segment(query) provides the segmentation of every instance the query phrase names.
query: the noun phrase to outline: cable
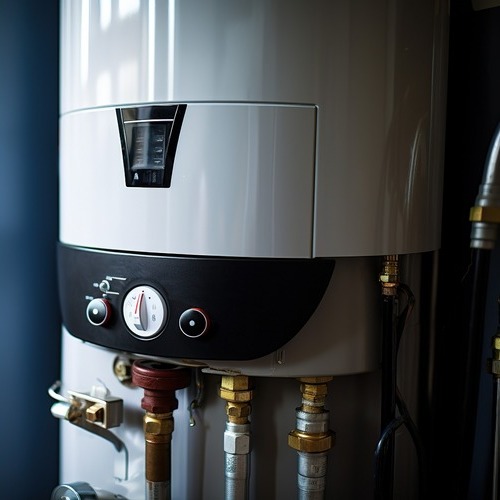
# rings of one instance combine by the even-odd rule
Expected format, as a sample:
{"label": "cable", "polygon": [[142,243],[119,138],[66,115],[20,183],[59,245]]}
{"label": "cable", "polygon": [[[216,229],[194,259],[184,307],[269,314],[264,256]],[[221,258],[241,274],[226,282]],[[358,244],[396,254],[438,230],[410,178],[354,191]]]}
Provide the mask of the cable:
{"label": "cable", "polygon": [[[413,310],[415,302],[415,297],[411,290],[406,284],[398,283],[398,293],[402,292],[406,297],[406,305],[399,315],[394,315],[394,310],[398,302],[395,297],[384,297],[383,306],[384,335],[383,348],[383,355],[390,360],[389,366],[383,366],[382,383],[389,384],[389,388],[383,388],[383,398],[382,403],[387,421],[383,421],[383,426],[381,436],[377,444],[374,457],[375,495],[375,500],[389,500],[393,495],[393,476],[395,431],[403,425],[407,429],[416,451],[419,470],[419,481],[420,485],[419,496],[422,500],[427,499],[427,481],[425,451],[416,425],[413,421],[396,383],[397,357],[399,346],[407,321]],[[397,407],[400,416],[394,415]]]}

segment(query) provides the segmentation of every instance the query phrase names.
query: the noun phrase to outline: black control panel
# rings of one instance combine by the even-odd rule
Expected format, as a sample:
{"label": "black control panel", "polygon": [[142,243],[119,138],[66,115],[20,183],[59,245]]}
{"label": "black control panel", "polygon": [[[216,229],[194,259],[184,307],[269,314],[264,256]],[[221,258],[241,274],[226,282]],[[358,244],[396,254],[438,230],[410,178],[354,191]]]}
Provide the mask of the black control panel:
{"label": "black control panel", "polygon": [[117,350],[146,355],[174,358],[237,360],[248,360],[264,356],[278,349],[297,334],[315,311],[331,280],[335,263],[333,259],[276,259],[191,257],[160,255],[146,255],[88,249],[60,244],[58,248],[58,268],[60,301],[63,324],[72,335],[85,341]]}

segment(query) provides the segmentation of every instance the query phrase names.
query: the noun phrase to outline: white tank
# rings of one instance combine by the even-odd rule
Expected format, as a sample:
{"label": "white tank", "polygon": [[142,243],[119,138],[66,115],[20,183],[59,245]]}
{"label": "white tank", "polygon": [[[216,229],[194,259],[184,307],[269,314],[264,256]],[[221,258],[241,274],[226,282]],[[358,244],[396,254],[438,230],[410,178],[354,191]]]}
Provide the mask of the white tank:
{"label": "white tank", "polygon": [[[208,377],[224,373],[261,377],[261,387],[283,395],[272,403],[276,412],[289,411],[292,421],[281,420],[274,430],[286,433],[293,425],[294,377],[371,374],[380,367],[380,285],[378,281],[383,255],[416,256],[440,248],[448,14],[446,0],[311,0],[254,0],[242,3],[231,0],[62,0],[61,5],[60,200],[59,288],[63,323],[62,380],[71,387],[90,387],[96,378],[126,402],[126,422],[115,432],[129,449],[128,477],[115,473],[123,458],[104,440],[94,447],[95,436],[81,437],[82,430],[63,422],[61,476],[65,482],[84,479],[134,500],[141,500],[144,462],[138,410],[140,395],[115,381],[109,369],[118,353],[200,368]],[[217,441],[204,427],[191,433],[176,426],[173,498],[221,498],[221,486],[210,481],[219,462],[213,462],[206,446]],[[356,428],[367,435],[377,433],[376,382],[346,377],[340,383],[348,393],[367,396],[356,410]],[[276,498],[290,498],[289,460],[279,443],[273,466]],[[351,481],[339,490],[339,499],[368,494],[347,461],[328,476]],[[204,423],[221,409],[212,399],[207,406]],[[193,393],[181,390],[182,419]],[[337,424],[349,427],[354,418],[347,411]],[[263,494],[253,477],[252,498]],[[354,461],[359,458],[351,445],[343,445]],[[362,455],[365,464],[371,461],[371,448]],[[206,479],[193,483],[193,471]],[[371,469],[360,475],[371,480]]]}
{"label": "white tank", "polygon": [[[61,238],[64,243],[136,251],[206,255],[332,257],[395,254],[429,251],[439,247],[446,63],[445,2],[377,1],[256,1],[241,3],[221,0],[170,2],[130,1],[113,2],[79,1],[62,3],[61,89],[61,141],[62,161]],[[185,103],[188,107],[179,139],[171,190],[125,189],[115,108],[150,104]],[[98,207],[106,212],[101,225],[89,214],[89,209]],[[188,222],[194,224],[190,239],[183,229]],[[156,213],[156,224],[147,223],[150,213]],[[207,235],[207,220],[217,220]],[[123,206],[134,207],[123,217]]]}
{"label": "white tank", "polygon": [[[230,360],[260,359],[244,369],[253,374],[293,376],[322,373],[356,373],[377,367],[377,279],[379,262],[373,256],[422,252],[439,248],[442,174],[446,43],[446,2],[363,2],[352,5],[349,1],[285,2],[261,0],[245,4],[221,1],[201,2],[62,2],[60,185],[60,239],[63,247],[148,255],[182,257],[243,259],[227,274],[225,264],[209,275],[187,268],[191,283],[201,296],[192,300],[183,283],[173,285],[171,275],[158,280],[157,266],[141,275],[142,269],[126,274],[120,268],[140,266],[132,256],[116,267],[114,256],[96,267],[94,253],[74,252],[62,264],[60,279],[65,305],[76,315],[112,286],[106,300],[118,318],[126,314],[120,302],[134,281],[141,285],[153,284],[167,301],[168,348],[148,342],[156,333],[133,342],[126,327],[125,340],[105,341],[94,325],[76,323],[63,313],[70,332],[85,340],[146,355],[197,360],[219,369]],[[193,307],[205,311],[212,325],[232,324],[219,338],[220,346],[190,337],[190,343],[171,349],[182,312]],[[266,271],[256,271],[254,258],[284,260],[282,272],[291,279],[264,278]],[[301,317],[279,330],[277,313],[289,317],[304,308]],[[66,267],[77,261],[83,269],[71,282]],[[247,320],[248,311],[264,310],[258,323]],[[221,306],[206,299],[216,294],[213,284],[218,281]],[[153,159],[153,140],[160,140],[159,159]],[[235,323],[248,325],[248,332],[233,333]],[[351,303],[347,308],[342,298],[348,289]],[[183,304],[175,307],[180,285]],[[277,350],[301,332],[283,352]],[[305,268],[299,273],[294,258]],[[275,292],[264,296],[262,287]],[[159,267],[172,266],[163,259]],[[107,276],[119,278],[108,284]]]}

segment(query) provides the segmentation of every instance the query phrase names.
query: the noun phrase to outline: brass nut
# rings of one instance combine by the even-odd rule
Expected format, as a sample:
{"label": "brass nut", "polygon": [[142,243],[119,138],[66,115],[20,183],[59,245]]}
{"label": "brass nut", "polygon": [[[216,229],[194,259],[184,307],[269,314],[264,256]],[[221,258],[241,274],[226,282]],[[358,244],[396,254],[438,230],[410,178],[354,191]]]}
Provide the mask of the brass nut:
{"label": "brass nut", "polygon": [[91,406],[87,408],[85,412],[86,420],[90,422],[97,423],[103,423],[104,421],[105,413],[104,406],[98,403],[96,403]]}
{"label": "brass nut", "polygon": [[172,434],[174,430],[174,422],[171,417],[167,418],[158,418],[151,415],[147,413],[144,417],[144,432],[150,434],[158,435],[163,434]]}
{"label": "brass nut", "polygon": [[294,430],[289,433],[288,438],[288,445],[295,450],[311,453],[327,451],[333,447],[334,443],[334,433],[330,431],[328,433],[318,434],[309,434]]}
{"label": "brass nut", "polygon": [[300,387],[301,392],[305,395],[310,395],[315,397],[318,396],[326,396],[328,392],[328,388],[326,384],[311,384],[303,383]]}
{"label": "brass nut", "polygon": [[380,274],[379,277],[380,282],[384,284],[394,284],[398,283],[399,279],[397,274]]}
{"label": "brass nut", "polygon": [[131,364],[129,360],[124,358],[116,358],[113,367],[113,371],[115,375],[120,382],[127,382],[131,380],[132,376],[131,368]]}
{"label": "brass nut", "polygon": [[253,390],[229,390],[221,387],[219,393],[220,397],[228,401],[237,402],[248,402],[252,400],[253,394]]}
{"label": "brass nut", "polygon": [[233,417],[248,417],[251,413],[251,405],[243,403],[244,404],[231,402],[228,401],[226,404],[226,415]]}
{"label": "brass nut", "polygon": [[221,389],[232,391],[242,391],[250,389],[250,380],[248,376],[242,375],[238,375],[234,376],[222,376],[221,381]]}

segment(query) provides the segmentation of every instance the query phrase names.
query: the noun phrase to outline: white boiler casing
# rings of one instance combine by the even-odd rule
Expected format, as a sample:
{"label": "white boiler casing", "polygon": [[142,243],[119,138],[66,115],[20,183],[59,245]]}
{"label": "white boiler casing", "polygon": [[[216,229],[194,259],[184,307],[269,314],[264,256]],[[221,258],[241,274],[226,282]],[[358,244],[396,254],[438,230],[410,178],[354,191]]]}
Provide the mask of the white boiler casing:
{"label": "white boiler casing", "polygon": [[[61,0],[60,203],[59,286],[63,328],[62,375],[63,387],[84,392],[101,383],[124,403],[124,422],[112,431],[128,450],[127,459],[105,440],[64,421],[61,426],[61,479],[66,482],[83,480],[132,500],[144,499],[144,467],[141,389],[118,382],[112,367],[118,356],[150,358],[200,369],[205,378],[205,398],[194,413],[198,424],[189,428],[187,406],[195,400],[195,385],[180,391],[173,442],[172,498],[223,498],[223,453],[220,449],[225,419],[223,403],[213,382],[222,372],[259,377],[252,408],[252,453],[251,498],[292,498],[295,487],[290,480],[297,454],[285,444],[300,398],[296,376],[335,376],[336,389],[335,430],[341,435],[335,451],[344,457],[329,469],[327,490],[340,499],[369,497],[374,445],[379,433],[380,295],[379,275],[383,256],[396,254],[410,261],[440,246],[448,15],[447,0],[251,0]],[[408,272],[419,283],[419,263]]]}
{"label": "white boiler casing", "polygon": [[[150,356],[187,360],[216,369],[234,369],[255,375],[292,376],[364,372],[378,366],[378,256],[430,251],[439,247],[440,233],[447,9],[446,2],[351,2],[347,1],[285,2],[260,0],[242,4],[222,1],[62,2],[61,48],[60,239],[64,252],[71,251],[60,272],[64,318],[77,315],[94,299],[106,294],[115,318],[124,317],[123,298],[132,285],[153,284],[166,299],[169,333],[168,347],[134,338],[121,322],[117,327],[130,339],[109,341],[92,326],[64,319],[70,333],[93,343]],[[285,283],[277,275],[269,283],[252,267],[219,285],[227,296],[226,307],[207,304],[203,295],[191,300],[183,289],[184,303],[174,306],[178,295],[171,274],[158,283],[156,266],[144,275],[137,269],[127,275],[131,255],[236,260],[245,262],[268,259],[287,262],[280,273],[298,277]],[[169,177],[168,188],[146,183],[134,185],[131,179],[139,125],[151,127],[168,119],[176,131],[173,154],[162,149]],[[226,310],[234,310],[226,336],[220,336],[220,348],[209,349],[210,338],[190,338],[190,345],[171,349],[180,314],[191,307],[207,311],[214,338]],[[72,269],[81,252],[72,255],[71,249],[124,253],[127,264],[117,266],[86,261],[70,282],[65,266]],[[232,351],[232,343],[245,350],[244,337],[255,346],[272,337],[279,315],[288,317],[310,300],[302,316],[262,350]],[[281,297],[283,302],[261,314],[261,323],[249,322],[264,306],[261,302],[234,309],[241,286],[253,297],[276,286],[275,294],[260,299],[268,305]],[[318,267],[320,261],[330,260],[330,268],[316,271],[326,283],[302,285],[294,260]],[[215,277],[226,274],[224,264],[208,276],[202,273],[190,286],[213,298]],[[110,295],[101,289],[108,276],[115,276]],[[246,276],[260,276],[253,285],[245,285]],[[316,283],[315,275],[304,269],[301,275]],[[249,332],[232,333],[244,321]],[[289,302],[280,288],[291,293]],[[293,294],[293,286],[304,295]]]}
{"label": "white boiler casing", "polygon": [[[90,2],[62,2],[61,90],[62,174],[61,238],[66,243],[137,251],[227,255],[336,257],[411,253],[437,249],[440,241],[440,227],[446,59],[447,1],[352,2],[345,0],[304,2],[298,1],[170,1]],[[192,219],[200,214],[178,202],[176,189],[155,193],[126,189],[114,170],[123,170],[116,126],[112,117],[115,107],[140,103],[189,103],[179,142],[174,172],[175,180],[196,174],[196,183],[191,177],[190,196],[207,218],[225,214],[212,238],[222,238],[223,249],[207,239],[205,226],[196,239],[184,243],[186,232],[177,227],[205,222]],[[260,239],[269,239],[269,225],[291,227],[280,215],[287,211],[305,233],[293,234],[308,241],[291,245],[293,250],[282,251],[290,243],[282,233],[270,240],[276,245],[261,249]],[[96,242],[104,234],[88,211],[105,206],[108,217],[123,212],[122,205],[139,211],[126,210],[129,217],[105,224],[110,234]],[[237,185],[225,208],[211,199],[229,193],[222,180]],[[93,186],[90,192],[70,183],[83,177]],[[146,224],[146,210],[157,215],[157,225]],[[286,182],[281,194],[271,181]],[[83,171],[66,179],[66,169]],[[285,186],[295,195],[300,186],[300,196],[284,195]],[[253,213],[258,206],[263,215]]]}

